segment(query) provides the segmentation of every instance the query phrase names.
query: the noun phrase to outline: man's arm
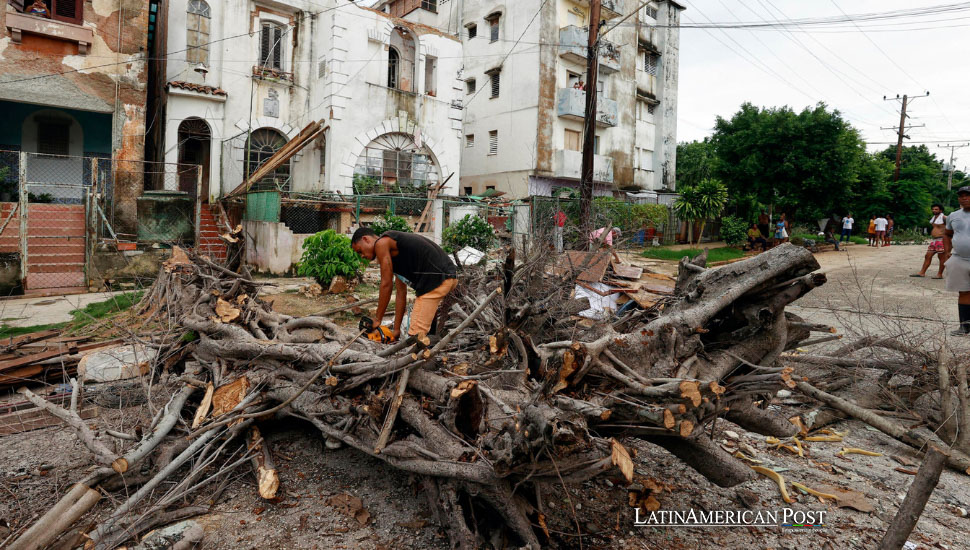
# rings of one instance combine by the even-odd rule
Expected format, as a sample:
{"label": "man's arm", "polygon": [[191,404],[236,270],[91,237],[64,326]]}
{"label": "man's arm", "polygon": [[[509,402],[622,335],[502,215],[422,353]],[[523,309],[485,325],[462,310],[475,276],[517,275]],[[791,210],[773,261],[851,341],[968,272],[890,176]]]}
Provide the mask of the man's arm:
{"label": "man's arm", "polygon": [[378,303],[374,321],[377,325],[382,324],[383,318],[390,300],[392,288],[396,279],[393,272],[393,266],[390,251],[390,239],[379,239],[375,245],[375,256],[380,268],[381,279]]}
{"label": "man's arm", "polygon": [[407,286],[404,282],[395,277],[396,281],[397,292],[395,308],[395,317],[393,327],[393,334],[395,339],[400,339],[400,330],[406,308],[407,298]]}
{"label": "man's arm", "polygon": [[944,233],[943,241],[944,247],[943,257],[945,262],[950,257],[952,246],[952,238],[954,235],[954,231],[950,229],[946,229]]}

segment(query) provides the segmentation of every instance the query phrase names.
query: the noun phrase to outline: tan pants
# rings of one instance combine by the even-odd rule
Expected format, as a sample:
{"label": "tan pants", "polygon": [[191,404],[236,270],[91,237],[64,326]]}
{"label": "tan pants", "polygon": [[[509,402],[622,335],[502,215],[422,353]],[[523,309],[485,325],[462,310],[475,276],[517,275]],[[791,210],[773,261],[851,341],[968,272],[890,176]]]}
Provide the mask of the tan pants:
{"label": "tan pants", "polygon": [[435,315],[442,299],[454,289],[457,284],[457,279],[447,279],[438,287],[431,291],[416,298],[415,302],[412,308],[410,319],[409,335],[426,335],[430,330]]}

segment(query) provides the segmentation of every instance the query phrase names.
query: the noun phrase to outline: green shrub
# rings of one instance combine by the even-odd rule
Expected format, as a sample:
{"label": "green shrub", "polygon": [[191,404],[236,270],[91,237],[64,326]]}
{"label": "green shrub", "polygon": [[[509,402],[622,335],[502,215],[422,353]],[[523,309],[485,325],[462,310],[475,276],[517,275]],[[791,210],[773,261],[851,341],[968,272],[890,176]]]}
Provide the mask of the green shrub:
{"label": "green shrub", "polygon": [[928,241],[929,237],[921,231],[917,229],[905,229],[903,230],[894,230],[892,241],[895,244],[909,243],[916,244],[924,244]]}
{"label": "green shrub", "polygon": [[445,251],[450,253],[458,251],[465,247],[471,247],[485,252],[491,247],[495,237],[494,228],[482,217],[472,214],[468,214],[461,220],[444,229],[442,236]]}
{"label": "green shrub", "polygon": [[632,213],[634,222],[642,228],[652,226],[658,230],[667,223],[669,219],[669,210],[667,206],[662,204],[657,204],[643,203],[641,204],[636,204],[632,206]]}
{"label": "green shrub", "polygon": [[325,287],[329,286],[334,277],[342,276],[348,279],[359,278],[364,261],[351,247],[351,240],[347,236],[337,233],[333,230],[328,230],[318,233],[306,239],[302,246],[304,252],[297,271],[300,276],[314,277],[320,285]]}
{"label": "green shrub", "polygon": [[412,232],[412,229],[404,218],[393,214],[391,212],[387,212],[378,220],[371,224],[371,228],[379,235],[391,230],[403,232]]}
{"label": "green shrub", "polygon": [[734,216],[727,216],[722,219],[720,234],[722,239],[727,245],[736,247],[744,245],[747,241],[747,232],[749,224],[742,219]]}
{"label": "green shrub", "polygon": [[354,174],[352,183],[354,194],[359,195],[366,195],[376,193],[382,190],[380,183],[375,177],[365,176],[358,174]]}

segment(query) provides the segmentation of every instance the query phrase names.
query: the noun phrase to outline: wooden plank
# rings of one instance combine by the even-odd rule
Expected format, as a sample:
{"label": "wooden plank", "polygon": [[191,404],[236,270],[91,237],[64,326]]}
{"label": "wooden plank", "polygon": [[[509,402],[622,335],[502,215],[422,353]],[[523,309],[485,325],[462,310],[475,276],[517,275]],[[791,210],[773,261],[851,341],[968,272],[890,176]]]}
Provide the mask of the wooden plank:
{"label": "wooden plank", "polygon": [[0,387],[20,386],[28,383],[41,382],[52,380],[63,382],[65,376],[73,377],[77,375],[77,364],[68,365],[63,368],[59,365],[33,365],[22,367],[0,374]]}
{"label": "wooden plank", "polygon": [[7,338],[0,341],[1,346],[0,350],[5,352],[23,345],[47,339],[58,335],[61,332],[57,330],[45,330],[26,334],[20,336]]}
{"label": "wooden plank", "polygon": [[643,274],[643,268],[639,267],[620,264],[615,261],[611,263],[613,271],[617,277],[626,279],[639,280]]}
{"label": "wooden plank", "polygon": [[593,255],[586,268],[577,278],[578,281],[589,283],[600,282],[604,277],[610,262],[610,254],[604,250],[594,252],[574,251],[567,251],[559,258],[554,270],[557,275],[565,275],[578,269],[583,266],[589,256]]}
{"label": "wooden plank", "polygon": [[[39,408],[35,408],[10,413],[0,416],[0,436],[14,434],[54,426],[64,425],[62,421]],[[101,409],[97,406],[93,406],[81,407],[78,413],[82,420],[90,419],[99,415]]]}
{"label": "wooden plank", "polygon": [[285,162],[326,130],[329,126],[323,127],[321,122],[315,120],[301,130],[297,136],[290,140],[259,167],[244,182],[227,194],[226,198],[232,197],[247,192],[254,181],[258,181]]}
{"label": "wooden plank", "polygon": [[20,367],[33,364],[42,361],[77,352],[77,347],[71,343],[58,349],[33,354],[16,359],[0,362],[0,372],[3,372]]}
{"label": "wooden plank", "polygon": [[636,302],[639,306],[645,309],[651,308],[657,305],[663,298],[663,296],[647,292],[642,291],[640,292],[632,292],[624,294]]}

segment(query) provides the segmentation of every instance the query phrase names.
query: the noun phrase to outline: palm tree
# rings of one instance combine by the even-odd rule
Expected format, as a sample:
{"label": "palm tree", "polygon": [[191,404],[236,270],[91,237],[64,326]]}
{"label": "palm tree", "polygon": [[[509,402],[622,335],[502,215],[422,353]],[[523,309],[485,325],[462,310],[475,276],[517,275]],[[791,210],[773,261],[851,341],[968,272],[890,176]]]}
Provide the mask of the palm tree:
{"label": "palm tree", "polygon": [[722,211],[728,199],[726,186],[718,180],[711,178],[705,178],[695,186],[683,188],[680,190],[680,195],[675,201],[673,207],[678,217],[688,223],[688,243],[693,242],[693,224],[697,221],[701,222],[697,243],[699,244],[707,219],[717,217]]}

